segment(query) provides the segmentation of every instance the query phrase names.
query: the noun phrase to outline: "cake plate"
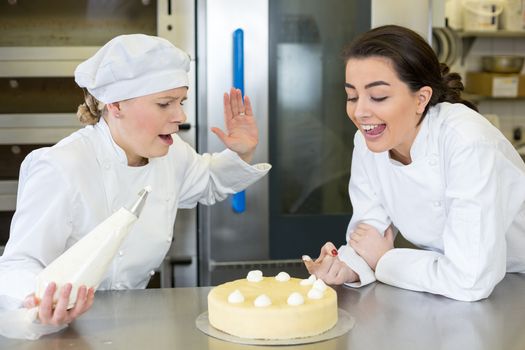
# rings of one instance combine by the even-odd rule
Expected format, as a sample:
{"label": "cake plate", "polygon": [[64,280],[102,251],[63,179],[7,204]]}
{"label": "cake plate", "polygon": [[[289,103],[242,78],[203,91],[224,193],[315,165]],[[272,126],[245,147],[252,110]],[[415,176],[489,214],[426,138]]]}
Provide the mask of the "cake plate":
{"label": "cake plate", "polygon": [[254,339],[242,338],[231,335],[214,328],[209,322],[207,311],[199,315],[196,320],[196,325],[198,329],[209,336],[222,340],[235,343],[250,345],[293,345],[313,343],[327,340],[341,336],[354,327],[355,323],[355,319],[346,311],[339,308],[338,311],[338,320],[335,326],[323,333],[318,335],[303,338],[285,339]]}

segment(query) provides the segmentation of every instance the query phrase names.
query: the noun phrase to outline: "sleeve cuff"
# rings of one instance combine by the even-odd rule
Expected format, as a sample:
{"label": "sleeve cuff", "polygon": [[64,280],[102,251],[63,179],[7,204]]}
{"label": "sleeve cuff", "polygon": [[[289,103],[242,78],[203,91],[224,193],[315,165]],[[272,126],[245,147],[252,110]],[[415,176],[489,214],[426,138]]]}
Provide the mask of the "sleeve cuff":
{"label": "sleeve cuff", "polygon": [[[223,159],[228,161],[222,161],[214,162],[213,171],[216,174],[221,174],[221,179],[223,179],[223,185],[225,185],[232,188],[234,192],[239,192],[256,182],[268,173],[272,166],[267,163],[261,163],[250,165],[243,160],[234,152],[228,149],[227,149],[217,154]],[[236,179],[236,181],[231,181],[232,179]],[[228,181],[231,184],[228,186]],[[234,164],[237,166],[232,166]]]}
{"label": "sleeve cuff", "polygon": [[36,320],[38,308],[29,309],[21,308],[14,310],[6,311],[0,313],[0,335],[13,339],[24,339],[35,340],[45,335],[55,333],[67,327],[67,325],[54,326],[41,324]]}
{"label": "sleeve cuff", "polygon": [[265,174],[270,170],[272,166],[268,163],[259,163],[251,165],[240,158],[238,154],[234,152],[229,149],[225,149],[222,153],[224,155],[230,158],[236,162],[237,163],[243,166],[243,168],[247,171],[255,173],[261,173]]}
{"label": "sleeve cuff", "polygon": [[356,288],[364,286],[370,284],[376,280],[374,272],[368,265],[363,258],[358,255],[352,248],[347,245],[344,245],[339,248],[338,255],[339,253],[339,259],[346,263],[359,277],[359,281],[344,284],[348,286]]}

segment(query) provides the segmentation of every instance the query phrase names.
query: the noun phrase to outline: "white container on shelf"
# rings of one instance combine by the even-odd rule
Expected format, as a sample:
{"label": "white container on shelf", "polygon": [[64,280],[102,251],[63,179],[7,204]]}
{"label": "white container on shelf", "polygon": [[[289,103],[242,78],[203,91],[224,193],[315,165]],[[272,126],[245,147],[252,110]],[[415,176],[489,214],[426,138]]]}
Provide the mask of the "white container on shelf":
{"label": "white container on shelf", "polygon": [[503,3],[496,0],[493,1],[489,0],[466,0],[462,2],[463,8],[463,26],[465,31],[495,31],[498,29],[499,17],[503,10]]}
{"label": "white container on shelf", "polygon": [[501,17],[501,25],[502,29],[512,31],[521,31],[525,30],[525,0],[505,0],[503,3],[503,11]]}
{"label": "white container on shelf", "polygon": [[445,15],[449,27],[456,30],[463,30],[463,13],[462,0],[445,0]]}

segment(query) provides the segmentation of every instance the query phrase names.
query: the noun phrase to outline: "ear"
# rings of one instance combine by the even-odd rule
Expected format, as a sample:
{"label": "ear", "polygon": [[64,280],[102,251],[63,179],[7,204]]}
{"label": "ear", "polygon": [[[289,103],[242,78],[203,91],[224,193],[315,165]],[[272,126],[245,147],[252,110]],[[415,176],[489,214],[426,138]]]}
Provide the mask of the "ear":
{"label": "ear", "polygon": [[121,112],[121,110],[119,102],[112,102],[114,103],[110,103],[106,104],[106,107],[109,113],[117,118],[120,118]]}
{"label": "ear", "polygon": [[422,114],[424,111],[431,98],[433,92],[431,87],[427,86],[422,86],[416,93],[417,101],[417,113]]}

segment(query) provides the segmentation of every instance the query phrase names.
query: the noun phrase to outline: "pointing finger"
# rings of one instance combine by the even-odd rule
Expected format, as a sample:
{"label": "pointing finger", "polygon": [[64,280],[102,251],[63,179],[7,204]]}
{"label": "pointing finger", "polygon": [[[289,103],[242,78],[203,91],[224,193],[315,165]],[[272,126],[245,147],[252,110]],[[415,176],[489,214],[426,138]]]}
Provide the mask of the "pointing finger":
{"label": "pointing finger", "polygon": [[316,265],[309,255],[303,255],[302,258],[304,264],[310,274],[314,274],[315,270],[314,266]]}
{"label": "pointing finger", "polygon": [[328,242],[323,246],[322,251],[323,251],[325,256],[327,255],[330,256],[336,256],[338,255],[338,251],[334,244],[332,242]]}

